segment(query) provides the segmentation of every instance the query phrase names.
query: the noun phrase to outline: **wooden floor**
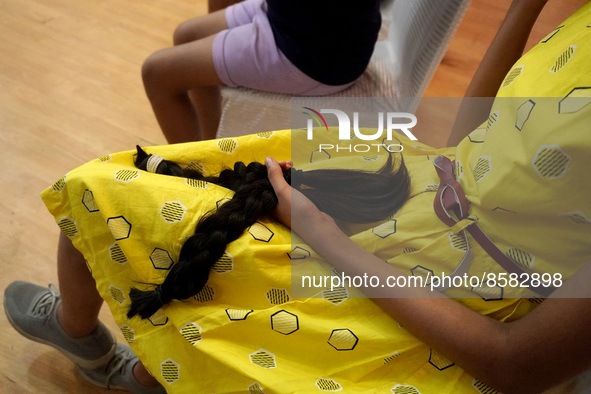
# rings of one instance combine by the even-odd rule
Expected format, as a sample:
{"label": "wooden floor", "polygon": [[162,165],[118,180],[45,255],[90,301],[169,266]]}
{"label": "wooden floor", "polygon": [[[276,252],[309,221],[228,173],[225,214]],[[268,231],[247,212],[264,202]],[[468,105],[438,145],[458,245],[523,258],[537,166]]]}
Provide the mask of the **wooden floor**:
{"label": "wooden floor", "polygon": [[[100,1],[82,0],[1,0],[0,6],[0,182],[2,191],[0,197],[0,288],[4,289],[13,280],[26,280],[44,285],[57,280],[55,265],[57,227],[39,199],[39,193],[73,167],[104,154],[132,148],[137,145],[165,144],[144,94],[140,76],[141,63],[153,51],[170,45],[172,32],[180,21],[206,12],[205,0],[104,0]],[[51,348],[31,342],[18,335],[9,325],[4,314],[0,312],[0,393],[102,393],[75,374],[73,364]],[[461,97],[508,7],[510,0],[474,0],[427,92],[430,97]],[[542,38],[585,0],[550,0],[530,40],[530,45]],[[115,332],[119,331],[108,311],[102,310],[102,320]],[[446,137],[434,135],[435,142]]]}

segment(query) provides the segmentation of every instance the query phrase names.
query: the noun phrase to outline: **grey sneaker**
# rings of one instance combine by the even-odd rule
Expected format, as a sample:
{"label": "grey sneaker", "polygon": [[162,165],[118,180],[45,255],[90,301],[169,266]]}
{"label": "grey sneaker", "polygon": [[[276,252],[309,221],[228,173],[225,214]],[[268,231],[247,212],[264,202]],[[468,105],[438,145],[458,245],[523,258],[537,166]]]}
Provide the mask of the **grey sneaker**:
{"label": "grey sneaker", "polygon": [[153,386],[144,386],[137,381],[133,374],[133,368],[139,360],[128,346],[121,344],[117,344],[115,356],[112,359],[106,366],[93,370],[88,370],[78,367],[77,370],[87,380],[95,385],[109,389],[121,389],[140,394],[165,394],[166,390],[161,385]]}
{"label": "grey sneaker", "polygon": [[12,326],[21,334],[31,340],[54,347],[65,355],[77,365],[83,368],[94,369],[106,365],[115,355],[116,340],[108,329],[101,323],[93,333],[81,338],[71,338],[64,331],[57,320],[57,309],[61,302],[60,296],[54,285],[49,285],[49,289],[30,283],[18,281],[10,284],[6,289],[4,295],[4,308],[8,319]]}

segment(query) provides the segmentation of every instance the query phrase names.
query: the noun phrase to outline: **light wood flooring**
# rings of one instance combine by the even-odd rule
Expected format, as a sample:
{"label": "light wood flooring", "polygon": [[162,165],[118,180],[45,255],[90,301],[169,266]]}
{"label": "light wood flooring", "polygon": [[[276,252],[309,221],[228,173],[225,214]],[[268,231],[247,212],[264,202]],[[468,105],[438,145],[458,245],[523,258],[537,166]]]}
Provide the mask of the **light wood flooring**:
{"label": "light wood flooring", "polygon": [[[44,285],[57,280],[55,265],[57,227],[40,200],[39,193],[72,168],[107,153],[133,148],[137,145],[165,144],[142,88],[140,69],[145,58],[157,49],[171,45],[172,31],[181,21],[207,12],[205,0],[104,0],[100,1],[82,0],[0,0],[0,194],[0,290],[15,280],[26,280]],[[9,325],[4,314],[0,312],[0,393],[102,393],[77,375],[71,362],[51,348],[29,341],[17,334]],[[474,0],[426,94],[432,97],[457,97],[462,95],[509,5],[510,0]],[[581,4],[583,0],[551,0],[534,31],[531,43],[536,42]],[[115,332],[119,331],[105,307],[101,315],[103,321]],[[440,146],[446,135],[433,135],[430,143]]]}

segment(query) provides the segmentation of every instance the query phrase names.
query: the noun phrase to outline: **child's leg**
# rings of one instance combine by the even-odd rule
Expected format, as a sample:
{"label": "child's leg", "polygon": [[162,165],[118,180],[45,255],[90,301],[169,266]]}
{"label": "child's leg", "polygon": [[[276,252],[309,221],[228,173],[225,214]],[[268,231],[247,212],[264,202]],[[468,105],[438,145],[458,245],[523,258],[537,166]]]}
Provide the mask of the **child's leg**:
{"label": "child's leg", "polygon": [[196,139],[201,140],[212,139],[216,138],[218,128],[221,117],[222,107],[221,100],[220,86],[216,85],[191,89],[188,93],[190,99],[198,115],[199,135]]}
{"label": "child's leg", "polygon": [[[216,129],[212,129],[211,124],[218,123],[215,119],[219,119],[219,98],[211,98],[212,87],[217,87],[222,83],[214,68],[212,54],[214,35],[209,37],[156,52],[147,59],[142,68],[142,75],[145,89],[159,124],[169,143],[175,143],[215,137]],[[201,94],[192,94],[196,97],[195,108],[188,92],[194,89]],[[204,126],[202,131],[200,123]],[[210,118],[215,118],[213,123]]]}
{"label": "child's leg", "polygon": [[[98,325],[98,315],[103,301],[96,288],[96,284],[85,262],[83,255],[74,247],[69,239],[61,232],[58,247],[58,273],[59,287],[62,301],[57,311],[59,323],[66,333],[75,338],[84,336],[95,330]],[[142,384],[148,386],[157,385],[158,381],[148,373],[139,359],[133,368],[134,377]]]}
{"label": "child's leg", "polygon": [[62,295],[51,284],[48,289],[31,283],[19,281],[11,283],[4,291],[4,308],[9,321],[18,332],[27,338],[54,347],[75,362],[81,375],[93,383],[106,388],[110,384],[132,390],[139,390],[158,394],[165,392],[155,379],[149,374],[130,348],[124,345],[116,344],[115,339],[108,329],[98,321],[98,315],[103,301],[97,291],[95,282],[82,255],[65,235],[61,234],[58,246],[58,274]]}
{"label": "child's leg", "polygon": [[212,41],[215,34],[227,28],[225,10],[217,12],[185,21],[178,26],[173,37],[175,48],[168,48],[155,53],[147,59],[143,66],[142,73],[145,89],[159,124],[169,143],[175,143],[215,137],[220,114],[219,80],[215,72],[211,58]]}
{"label": "child's leg", "polygon": [[[198,115],[198,125],[200,133],[199,139],[210,139],[215,138],[221,114],[221,97],[218,85],[191,89],[188,93],[190,99]],[[224,9],[208,15],[191,19],[180,24],[175,31],[173,40],[175,46],[185,44],[217,34],[219,32],[228,28]]]}
{"label": "child's leg", "polygon": [[225,10],[221,10],[216,12],[202,16],[190,19],[181,23],[176,29],[173,36],[173,41],[175,46],[202,39],[208,37],[228,28],[225,15]]}
{"label": "child's leg", "polygon": [[96,288],[96,284],[89,270],[81,253],[73,246],[71,242],[61,231],[58,246],[58,274],[59,286],[62,302],[57,311],[58,320],[64,331],[72,337],[82,337],[92,332],[98,325],[98,315],[103,301]]}

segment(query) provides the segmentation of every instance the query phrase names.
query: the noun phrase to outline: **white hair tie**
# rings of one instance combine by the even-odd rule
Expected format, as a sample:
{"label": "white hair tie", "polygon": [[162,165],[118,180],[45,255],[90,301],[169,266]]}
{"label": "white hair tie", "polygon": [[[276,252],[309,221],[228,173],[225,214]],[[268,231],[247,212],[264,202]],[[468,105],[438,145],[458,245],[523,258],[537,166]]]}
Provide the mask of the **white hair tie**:
{"label": "white hair tie", "polygon": [[151,173],[156,173],[157,168],[164,159],[164,158],[157,155],[151,155],[148,159],[146,167],[147,171]]}

